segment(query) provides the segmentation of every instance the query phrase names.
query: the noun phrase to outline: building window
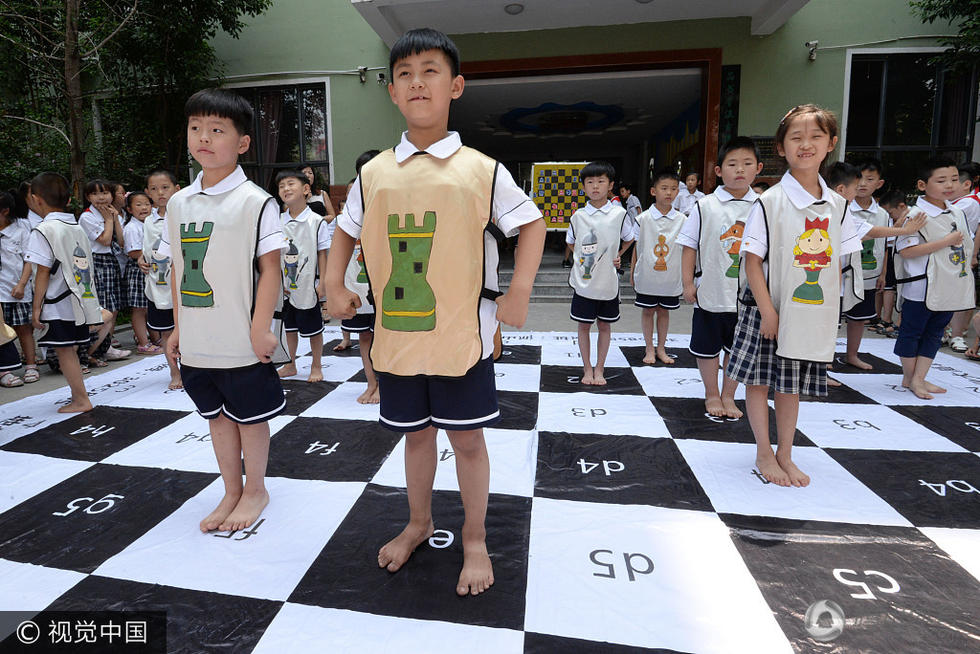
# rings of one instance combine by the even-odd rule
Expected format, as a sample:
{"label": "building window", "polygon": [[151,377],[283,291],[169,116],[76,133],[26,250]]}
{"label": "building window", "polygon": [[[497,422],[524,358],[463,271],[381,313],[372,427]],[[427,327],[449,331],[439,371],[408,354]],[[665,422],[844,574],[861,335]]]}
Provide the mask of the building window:
{"label": "building window", "polygon": [[250,148],[239,160],[249,179],[274,194],[272,187],[276,174],[284,169],[297,169],[308,165],[313,167],[324,185],[329,184],[330,172],[327,131],[328,120],[325,83],[237,88],[234,90],[250,101],[254,110],[253,136]]}
{"label": "building window", "polygon": [[854,55],[851,62],[847,118],[846,159],[855,162],[871,157],[880,159],[885,167],[885,175],[893,186],[914,193],[917,165],[931,156],[948,156],[957,161],[967,160],[972,152],[975,125],[972,111],[977,102],[978,67],[964,74],[955,74],[934,63],[936,52],[866,54]]}

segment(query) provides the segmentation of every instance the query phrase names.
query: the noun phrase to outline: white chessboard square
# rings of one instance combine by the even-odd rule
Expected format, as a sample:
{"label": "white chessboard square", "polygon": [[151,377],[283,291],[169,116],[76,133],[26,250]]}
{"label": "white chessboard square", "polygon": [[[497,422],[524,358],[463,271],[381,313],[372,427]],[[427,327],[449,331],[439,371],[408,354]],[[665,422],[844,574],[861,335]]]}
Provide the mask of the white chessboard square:
{"label": "white chessboard square", "polygon": [[847,386],[880,404],[887,406],[907,405],[912,406],[976,406],[980,401],[980,384],[977,392],[972,392],[964,387],[950,385],[944,380],[928,375],[926,379],[941,386],[946,385],[947,393],[934,393],[932,400],[919,399],[912,391],[902,387],[902,376],[895,374],[845,374],[834,372],[832,376]]}
{"label": "white chessboard square", "polygon": [[552,393],[542,392],[539,397],[538,418],[538,430],[544,431],[630,435],[659,438],[670,438],[669,432],[663,420],[647,397],[580,392],[570,393]]}
{"label": "white chessboard square", "polygon": [[1,513],[81,472],[94,464],[87,461],[53,458],[37,454],[0,451],[0,513]]}
{"label": "white chessboard square", "polygon": [[916,451],[965,452],[964,448],[885,406],[804,402],[800,402],[797,428],[817,445],[824,448],[902,450]]}
{"label": "white chessboard square", "polygon": [[301,413],[300,417],[321,418],[329,418],[351,420],[361,420],[378,422],[379,418],[379,404],[360,404],[356,399],[367,390],[367,382],[344,382],[328,394]]}
{"label": "white chessboard square", "polygon": [[0,611],[41,611],[87,576],[78,572],[0,559]]}
{"label": "white chessboard square", "polygon": [[541,366],[533,364],[517,364],[495,363],[494,368],[496,391],[539,392],[540,386]]}
{"label": "white chessboard square", "polygon": [[[671,366],[649,366],[633,367],[633,372],[647,396],[656,397],[671,397],[701,399],[705,397],[704,385],[699,372],[697,368],[680,367],[675,364]],[[734,397],[739,400],[745,399],[744,385],[739,384]],[[719,369],[719,389],[721,389],[724,378],[724,371]]]}
{"label": "white chessboard square", "polygon": [[792,451],[793,462],[812,479],[807,487],[782,487],[767,482],[755,471],[756,449],[755,444],[714,442],[685,439],[675,441],[718,513],[730,513],[846,523],[911,526],[910,522],[858,480],[819,447],[794,447]]}
{"label": "white chessboard square", "polygon": [[198,523],[216,507],[223,494],[223,485],[220,477],[120,553],[106,561],[95,572],[99,575],[163,585],[272,600],[286,600],[348,512],[365,487],[363,483],[299,480],[274,477],[265,479],[271,501],[255,524],[248,529],[235,532],[201,533]]}
{"label": "white chessboard square", "polygon": [[934,542],[943,550],[957,563],[970,573],[973,577],[980,581],[980,530],[932,527],[920,527],[919,530]]}
{"label": "white chessboard square", "polygon": [[[324,381],[337,382],[345,382],[359,372],[363,366],[361,358],[357,356],[322,356],[321,361],[321,367]],[[312,363],[312,356],[298,356],[295,362],[298,370],[296,375],[283,379],[300,380],[308,379]]]}
{"label": "white chessboard square", "polygon": [[793,651],[729,536],[729,531],[716,514],[638,505],[618,505],[535,498],[532,507],[525,623],[526,631],[643,647],[703,653],[755,651],[762,652],[788,652]]}
{"label": "white chessboard square", "polygon": [[[546,343],[541,346],[541,365],[564,366],[583,366],[581,354],[577,341],[571,342]],[[629,367],[629,363],[618,346],[610,345],[608,354],[605,363],[606,368],[622,367],[621,368]],[[596,336],[594,332],[590,341],[590,356],[593,363],[595,363],[597,350]]]}
{"label": "white chessboard square", "polygon": [[[537,461],[537,432],[486,428],[484,434],[490,461],[490,492],[528,497],[533,495]],[[459,491],[454,454],[446,431],[438,430],[437,435],[437,463],[434,490]],[[377,484],[402,488],[406,487],[405,472],[405,438],[401,438],[371,482]]]}

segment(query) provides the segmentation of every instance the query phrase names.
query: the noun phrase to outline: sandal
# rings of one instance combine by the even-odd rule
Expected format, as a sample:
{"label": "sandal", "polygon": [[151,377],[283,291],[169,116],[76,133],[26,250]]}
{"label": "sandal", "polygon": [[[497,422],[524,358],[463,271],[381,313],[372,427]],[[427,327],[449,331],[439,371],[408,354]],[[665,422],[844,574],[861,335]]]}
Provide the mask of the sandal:
{"label": "sandal", "polygon": [[90,356],[89,364],[88,364],[90,368],[103,368],[108,366],[109,364],[105,361],[99,358],[92,356]]}
{"label": "sandal", "polygon": [[26,366],[26,370],[23,376],[23,381],[26,383],[33,383],[39,381],[40,375],[36,364],[29,364]]}
{"label": "sandal", "polygon": [[0,387],[9,388],[19,387],[24,385],[24,380],[10,372],[5,372],[0,378]]}
{"label": "sandal", "polygon": [[141,345],[136,348],[136,353],[140,355],[157,355],[162,353],[163,349],[159,346],[148,343],[145,345]]}
{"label": "sandal", "polygon": [[955,336],[950,339],[949,347],[955,352],[960,353],[965,353],[968,348],[965,339],[961,336]]}
{"label": "sandal", "polygon": [[965,358],[975,361],[980,361],[980,353],[977,351],[980,350],[980,339],[978,339],[978,342],[964,352]]}
{"label": "sandal", "polygon": [[895,330],[894,323],[881,320],[874,330],[879,334],[885,336],[890,336],[894,334]]}

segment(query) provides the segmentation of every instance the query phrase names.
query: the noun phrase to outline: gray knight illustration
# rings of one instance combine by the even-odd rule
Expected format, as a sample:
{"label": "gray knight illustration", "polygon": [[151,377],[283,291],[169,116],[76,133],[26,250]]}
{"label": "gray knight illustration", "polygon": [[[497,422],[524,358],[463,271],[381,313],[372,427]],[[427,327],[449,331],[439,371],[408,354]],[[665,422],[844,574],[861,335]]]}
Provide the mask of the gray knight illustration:
{"label": "gray knight illustration", "polygon": [[94,298],[91,288],[92,280],[89,260],[85,253],[77,244],[72,254],[73,274],[76,283],[79,283],[83,288],[82,298]]}
{"label": "gray knight illustration", "polygon": [[166,285],[167,281],[166,276],[169,269],[170,258],[160,256],[158,252],[162,241],[162,236],[157,238],[152,247],[152,256],[150,264],[152,276],[154,276],[156,285]]}
{"label": "gray knight illustration", "polygon": [[[965,252],[962,244],[955,246],[950,246],[949,260],[955,265],[959,265],[960,269],[958,277],[964,277],[967,275],[966,268],[966,261]],[[958,231],[954,222],[951,231],[953,232]]]}
{"label": "gray knight illustration", "polygon": [[592,279],[591,273],[596,261],[596,253],[598,249],[598,240],[594,231],[590,231],[584,238],[581,245],[581,250],[582,256],[578,259],[583,271],[583,279]]}
{"label": "gray knight illustration", "polygon": [[299,252],[292,240],[290,238],[288,250],[284,256],[284,275],[289,281],[288,290],[297,290],[296,280],[298,275],[306,265],[306,258],[300,265],[299,260]]}

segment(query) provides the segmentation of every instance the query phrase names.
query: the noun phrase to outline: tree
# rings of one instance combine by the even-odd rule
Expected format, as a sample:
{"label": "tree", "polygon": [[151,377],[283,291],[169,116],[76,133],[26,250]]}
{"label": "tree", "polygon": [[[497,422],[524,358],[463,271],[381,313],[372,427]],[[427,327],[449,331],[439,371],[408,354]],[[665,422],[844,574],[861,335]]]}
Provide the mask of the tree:
{"label": "tree", "polygon": [[951,25],[957,24],[959,29],[958,34],[940,38],[940,43],[950,48],[939,57],[949,68],[960,71],[971,70],[980,59],[980,0],[914,0],[910,5],[923,22],[932,24],[938,20],[944,21]]}

